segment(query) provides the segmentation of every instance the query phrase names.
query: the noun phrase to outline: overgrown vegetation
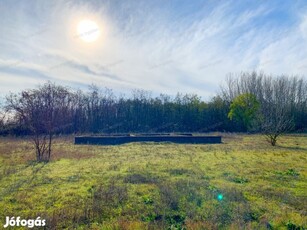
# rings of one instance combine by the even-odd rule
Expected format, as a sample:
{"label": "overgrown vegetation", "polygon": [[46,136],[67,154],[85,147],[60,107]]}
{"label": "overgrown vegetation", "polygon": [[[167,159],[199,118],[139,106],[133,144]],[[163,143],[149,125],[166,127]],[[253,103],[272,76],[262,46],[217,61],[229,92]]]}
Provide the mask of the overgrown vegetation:
{"label": "overgrown vegetation", "polygon": [[38,161],[48,161],[51,154],[51,146],[53,134],[90,133],[111,133],[148,132],[152,133],[159,132],[197,132],[220,131],[240,132],[252,131],[264,134],[272,145],[276,145],[277,139],[281,135],[290,131],[299,132],[307,131],[307,83],[303,78],[280,76],[275,78],[261,73],[254,72],[250,73],[243,73],[237,77],[229,77],[220,93],[207,102],[201,100],[200,96],[193,94],[178,94],[174,97],[162,94],[154,98],[149,91],[135,90],[130,97],[117,96],[109,89],[102,90],[96,86],[91,86],[88,92],[68,88],[48,82],[36,88],[8,95],[4,104],[5,111],[0,108],[0,134],[31,135],[36,148],[36,157]]}
{"label": "overgrown vegetation", "polygon": [[46,217],[48,229],[303,229],[307,228],[306,208],[307,172],[306,167],[307,135],[282,136],[277,147],[265,145],[265,140],[259,135],[225,135],[223,144],[215,145],[188,145],[141,143],[127,144],[119,146],[73,146],[71,137],[55,139],[54,152],[48,164],[33,162],[32,157],[35,150],[26,138],[0,138],[0,208],[0,219],[2,225],[6,216],[19,216],[26,218]]}
{"label": "overgrown vegetation", "polygon": [[[260,73],[242,73],[240,77],[229,78],[219,94],[208,102],[202,101],[200,97],[192,94],[154,97],[148,92],[138,90],[134,91],[132,97],[116,97],[110,89],[102,90],[95,86],[91,86],[88,92],[76,91],[49,82],[35,89],[25,90],[18,94],[11,94],[6,99],[4,110],[0,110],[0,134],[14,134],[20,138],[0,137],[0,208],[0,219],[5,220],[5,216],[21,216],[26,219],[34,219],[38,216],[45,218],[49,229],[303,229],[307,228],[306,192],[307,188],[306,167],[307,135],[280,136],[291,130],[304,133],[307,127],[307,83],[304,79],[284,77],[273,78]],[[53,136],[77,133],[182,132],[207,132],[210,131],[251,131],[265,134],[272,145],[266,145],[260,135],[243,136],[227,135],[222,145],[187,145],[142,143],[117,146],[74,146],[70,138],[63,137],[56,140],[55,145],[51,148]],[[29,145],[31,137],[35,145]]]}

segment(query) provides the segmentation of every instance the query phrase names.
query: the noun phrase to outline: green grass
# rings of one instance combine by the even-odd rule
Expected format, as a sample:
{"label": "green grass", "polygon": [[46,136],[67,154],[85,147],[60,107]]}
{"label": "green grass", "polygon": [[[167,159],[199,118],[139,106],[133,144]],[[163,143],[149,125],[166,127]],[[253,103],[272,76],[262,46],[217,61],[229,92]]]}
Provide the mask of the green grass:
{"label": "green grass", "polygon": [[[24,139],[0,138],[0,226],[4,224],[5,216],[20,216],[25,219],[40,216],[46,219],[49,229],[210,229],[307,229],[307,168],[307,135],[291,135],[282,137],[276,147],[270,146],[263,137],[256,135],[225,135],[222,144],[212,145],[191,145],[140,143],[128,144],[117,146],[74,146],[72,138],[62,138],[55,141],[52,161],[46,164],[34,162],[34,151],[30,142]],[[218,195],[223,195],[223,199],[219,200]]]}

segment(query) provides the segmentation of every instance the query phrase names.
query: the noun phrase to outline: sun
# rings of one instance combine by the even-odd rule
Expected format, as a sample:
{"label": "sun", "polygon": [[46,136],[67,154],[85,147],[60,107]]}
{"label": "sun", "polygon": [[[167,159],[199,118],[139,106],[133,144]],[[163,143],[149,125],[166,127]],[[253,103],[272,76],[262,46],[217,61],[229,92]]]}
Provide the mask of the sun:
{"label": "sun", "polygon": [[96,41],[99,37],[100,35],[100,31],[99,27],[95,21],[89,20],[86,19],[79,22],[77,28],[77,36],[81,39],[86,42],[92,42]]}

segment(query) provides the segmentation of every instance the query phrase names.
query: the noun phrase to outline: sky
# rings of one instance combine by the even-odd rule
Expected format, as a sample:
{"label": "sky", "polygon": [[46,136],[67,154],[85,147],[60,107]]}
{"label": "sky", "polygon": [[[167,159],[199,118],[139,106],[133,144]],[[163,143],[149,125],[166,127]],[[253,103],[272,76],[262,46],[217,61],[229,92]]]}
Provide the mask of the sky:
{"label": "sky", "polygon": [[[269,0],[232,0],[122,0],[0,0],[0,95],[35,87],[48,81],[78,89],[86,89],[92,84],[113,89],[115,93],[127,93],[134,89],[142,89],[157,94],[161,93],[174,95],[178,92],[197,94],[208,100],[217,93],[226,76],[231,73],[236,74],[247,71],[260,71],[277,76],[282,74],[295,75],[306,78],[307,68],[307,0]],[[78,24],[84,20],[89,20],[97,25],[99,36],[94,42],[86,43],[82,37],[96,32],[92,30],[77,32]]]}

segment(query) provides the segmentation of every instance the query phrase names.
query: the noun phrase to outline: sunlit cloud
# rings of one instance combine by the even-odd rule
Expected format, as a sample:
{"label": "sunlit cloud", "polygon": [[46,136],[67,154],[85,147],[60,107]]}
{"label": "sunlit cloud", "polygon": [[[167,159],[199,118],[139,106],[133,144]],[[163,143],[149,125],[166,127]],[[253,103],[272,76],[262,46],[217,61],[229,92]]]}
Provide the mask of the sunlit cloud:
{"label": "sunlit cloud", "polygon": [[[49,2],[43,1],[6,1],[1,1],[0,14],[2,15],[0,23],[0,70],[1,92],[14,91],[23,86],[20,82],[26,82],[24,86],[31,87],[47,79],[63,84],[83,88],[93,83],[103,87],[113,88],[117,92],[126,92],[135,88],[148,90],[157,93],[175,94],[179,91],[185,93],[196,93],[206,98],[213,96],[228,73],[254,70],[263,71],[273,74],[297,74],[305,77],[307,69],[307,11],[302,1],[293,2],[285,1],[282,5],[279,1],[262,2],[250,1],[247,5],[246,1],[201,1],[181,2],[173,0],[168,2],[162,1],[67,1],[63,0]],[[82,20],[91,20],[97,27],[85,26],[82,32],[78,31],[78,26]],[[89,39],[99,31],[99,35],[90,43],[84,41],[85,35]]]}

